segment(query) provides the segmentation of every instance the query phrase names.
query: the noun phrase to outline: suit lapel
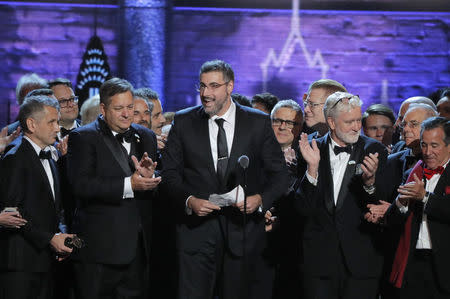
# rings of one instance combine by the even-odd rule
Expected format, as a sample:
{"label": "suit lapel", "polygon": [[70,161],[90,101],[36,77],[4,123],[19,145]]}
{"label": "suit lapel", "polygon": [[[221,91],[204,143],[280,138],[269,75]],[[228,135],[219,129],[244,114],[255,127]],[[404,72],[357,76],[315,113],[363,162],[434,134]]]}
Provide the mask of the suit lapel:
{"label": "suit lapel", "polygon": [[111,131],[100,116],[97,120],[97,128],[101,135],[103,140],[115,159],[122,169],[127,176],[131,175],[132,171],[128,163],[128,158],[123,152],[120,147],[121,146],[117,140],[114,137]]}
{"label": "suit lapel", "polygon": [[[48,180],[47,174],[41,162],[32,145],[24,138],[23,137],[22,141],[24,144],[27,156],[30,157],[30,160],[33,165],[31,169],[36,169],[39,173],[38,178],[44,182],[47,190],[48,195],[48,199],[50,199],[54,204],[54,198],[49,179]],[[56,189],[55,191],[55,196],[56,194]],[[55,181],[55,176],[54,179]]]}
{"label": "suit lapel", "polygon": [[349,190],[349,186],[355,174],[356,168],[358,164],[362,162],[363,148],[363,141],[361,137],[360,137],[353,147],[344,175],[339,193],[336,206],[336,210],[338,210],[342,207]]}
{"label": "suit lapel", "polygon": [[[230,177],[237,165],[237,161],[239,157],[243,154],[243,148],[242,148],[245,144],[245,142],[242,142],[243,138],[248,138],[246,130],[238,129],[239,128],[245,128],[251,125],[247,123],[247,119],[245,111],[241,109],[239,105],[235,103],[236,108],[235,123],[233,140],[230,155],[228,162],[227,169],[225,177],[225,180],[233,185],[235,184],[235,179]],[[236,187],[234,186],[226,186],[229,187]]]}
{"label": "suit lapel", "polygon": [[439,180],[435,188],[433,193],[441,195],[445,194],[445,188],[449,185],[450,171],[450,165],[447,165],[447,166],[439,179]]}
{"label": "suit lapel", "polygon": [[320,176],[323,176],[323,178],[319,178],[319,180],[323,180],[324,182],[323,186],[325,187],[323,190],[325,193],[324,199],[326,208],[329,213],[333,215],[335,206],[334,201],[334,197],[333,180],[331,172],[330,159],[329,147],[330,137],[328,132],[323,138],[321,144],[318,144],[320,150],[322,163],[320,163]]}
{"label": "suit lapel", "polygon": [[209,135],[209,117],[204,111],[202,106],[198,111],[198,121],[193,124],[194,129],[193,131],[198,133],[199,138],[195,138],[199,141],[198,148],[204,152],[207,158],[207,168],[213,178],[218,185],[219,183],[214,165],[213,157],[212,156],[210,140]]}

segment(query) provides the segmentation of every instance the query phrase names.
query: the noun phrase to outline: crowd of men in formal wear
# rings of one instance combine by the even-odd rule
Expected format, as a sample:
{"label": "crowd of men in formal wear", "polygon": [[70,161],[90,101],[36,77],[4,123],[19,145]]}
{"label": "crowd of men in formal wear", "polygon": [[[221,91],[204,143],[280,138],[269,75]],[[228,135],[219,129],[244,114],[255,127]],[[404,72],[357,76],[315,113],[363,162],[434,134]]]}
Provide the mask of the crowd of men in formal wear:
{"label": "crowd of men in formal wear", "polygon": [[420,95],[403,100],[396,118],[391,108],[375,103],[362,112],[362,100],[335,80],[323,79],[313,82],[303,96],[303,108],[293,99],[280,100],[270,93],[257,94],[251,99],[236,93],[234,72],[229,63],[213,59],[201,65],[197,87],[202,104],[164,115],[157,93],[146,87],[135,89],[126,79],[112,78],[101,84],[99,94],[85,101],[80,110],[70,80],[59,78],[48,81],[35,74],[26,74],[17,83],[16,95],[20,108],[17,121],[0,131],[0,298],[100,298],[165,298],[222,299],[276,298],[339,299],[450,298],[450,167],[450,89],[442,89],[435,100]]}

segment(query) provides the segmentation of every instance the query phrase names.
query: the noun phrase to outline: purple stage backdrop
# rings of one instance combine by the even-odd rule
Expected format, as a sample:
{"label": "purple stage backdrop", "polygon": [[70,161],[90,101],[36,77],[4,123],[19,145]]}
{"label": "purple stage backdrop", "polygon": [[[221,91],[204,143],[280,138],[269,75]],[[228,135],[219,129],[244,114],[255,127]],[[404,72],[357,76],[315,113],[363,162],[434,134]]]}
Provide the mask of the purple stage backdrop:
{"label": "purple stage backdrop", "polygon": [[[335,79],[343,83],[352,93],[361,95],[365,107],[374,102],[389,103],[396,111],[401,100],[414,95],[427,95],[439,88],[448,86],[450,81],[449,64],[449,37],[450,13],[342,11],[299,11],[294,0],[293,10],[262,10],[191,8],[173,8],[166,45],[167,58],[164,106],[166,111],[175,110],[197,104],[199,100],[195,88],[198,77],[198,70],[204,61],[217,58],[225,60],[231,64],[236,73],[235,92],[251,96],[264,90],[275,94],[282,98],[291,98],[298,101],[310,82],[325,77]],[[56,77],[67,77],[74,83],[86,44],[94,33],[94,17],[97,10],[97,34],[103,41],[113,75],[121,76],[120,62],[128,57],[119,56],[120,28],[119,8],[115,6],[67,5],[50,4],[46,6],[27,4],[19,5],[0,2],[0,62],[2,69],[0,76],[0,127],[15,119],[18,108],[15,102],[15,85],[20,76],[28,72],[35,72],[48,79]]]}

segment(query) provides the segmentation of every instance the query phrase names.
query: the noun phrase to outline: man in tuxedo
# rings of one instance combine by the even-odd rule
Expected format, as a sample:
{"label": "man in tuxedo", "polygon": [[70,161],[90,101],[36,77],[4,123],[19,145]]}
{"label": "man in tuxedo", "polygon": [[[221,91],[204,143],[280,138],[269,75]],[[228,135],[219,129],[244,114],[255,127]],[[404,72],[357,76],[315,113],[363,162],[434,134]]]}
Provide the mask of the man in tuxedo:
{"label": "man in tuxedo", "polygon": [[70,133],[71,130],[77,128],[81,125],[81,121],[77,119],[79,110],[78,105],[78,97],[74,93],[72,88],[72,84],[70,80],[63,78],[57,78],[48,82],[49,87],[53,90],[54,94],[58,101],[61,109],[60,124],[61,130],[58,136],[59,140],[63,138]]}
{"label": "man in tuxedo", "polygon": [[[271,284],[264,281],[266,266],[264,256],[266,245],[263,212],[272,206],[272,202],[287,190],[287,172],[281,149],[275,138],[268,115],[251,108],[241,106],[230,99],[234,84],[234,73],[229,64],[220,60],[204,62],[200,70],[200,82],[198,87],[202,105],[185,109],[176,113],[163,156],[163,174],[165,185],[178,213],[177,238],[179,269],[179,298],[212,298],[215,291],[220,298],[271,298]],[[222,194],[234,189],[237,185],[246,186],[247,205],[244,209],[244,201],[225,206],[219,206],[209,200],[210,194]],[[250,159],[246,171],[247,185],[244,180],[244,172],[238,163],[238,157],[245,155]]]}
{"label": "man in tuxedo", "polygon": [[399,187],[399,195],[387,213],[387,224],[395,226],[401,226],[403,230],[397,249],[390,278],[395,287],[400,288],[400,298],[422,298],[450,298],[450,243],[449,239],[450,229],[448,222],[450,218],[450,173],[448,165],[450,157],[450,122],[442,117],[433,117],[424,121],[421,126],[420,140],[423,159],[416,164],[408,178],[407,183]]}
{"label": "man in tuxedo", "polygon": [[307,164],[307,170],[297,191],[296,208],[304,218],[304,229],[302,237],[303,247],[303,288],[305,292],[305,298],[327,299],[338,298],[375,298],[382,262],[381,253],[377,247],[378,227],[365,221],[363,217],[367,210],[366,204],[376,202],[378,173],[385,163],[387,152],[382,144],[368,137],[360,136],[361,126],[361,102],[358,97],[348,93],[336,92],[328,97],[324,106],[324,115],[329,127],[329,133],[309,144],[305,133],[301,135],[300,147],[301,153]]}
{"label": "man in tuxedo", "polygon": [[304,93],[303,98],[305,120],[305,124],[303,127],[303,131],[310,134],[310,139],[320,137],[327,133],[328,129],[323,113],[323,106],[328,96],[338,91],[345,92],[348,90],[340,83],[331,79],[320,79],[310,84],[307,93]]}
{"label": "man in tuxedo", "polygon": [[59,106],[56,100],[50,97],[41,95],[26,98],[19,111],[19,121],[24,134],[20,142],[7,153],[1,162],[1,168],[9,171],[2,171],[0,175],[0,210],[9,207],[16,208],[23,219],[28,220],[24,225],[15,229],[3,229],[0,233],[0,298],[52,298],[52,275],[56,254],[60,260],[68,256],[73,251],[64,244],[65,239],[73,236],[63,233],[64,225],[61,210],[61,203],[58,171],[49,149],[54,142],[59,131],[58,120]]}
{"label": "man in tuxedo", "polygon": [[[127,80],[112,78],[101,85],[100,92],[100,107],[102,113],[95,122],[77,129],[70,133],[67,159],[69,180],[73,187],[73,192],[77,200],[74,224],[74,229],[85,242],[87,246],[74,254],[75,290],[78,298],[143,298],[144,289],[148,284],[147,266],[151,237],[151,220],[153,191],[162,179],[154,176],[156,148],[156,138],[154,133],[147,128],[132,123],[134,108],[132,86]],[[138,163],[137,157],[142,157]]]}

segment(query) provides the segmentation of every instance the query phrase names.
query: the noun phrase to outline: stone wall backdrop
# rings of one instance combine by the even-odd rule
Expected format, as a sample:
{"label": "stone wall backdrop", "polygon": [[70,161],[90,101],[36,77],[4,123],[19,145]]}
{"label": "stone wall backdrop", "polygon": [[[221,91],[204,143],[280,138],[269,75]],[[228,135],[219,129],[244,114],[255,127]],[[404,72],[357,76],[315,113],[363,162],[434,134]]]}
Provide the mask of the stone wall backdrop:
{"label": "stone wall backdrop", "polygon": [[[342,82],[352,93],[361,95],[365,107],[374,102],[387,103],[397,110],[400,101],[410,96],[427,95],[437,89],[450,85],[449,12],[402,12],[356,11],[233,9],[174,7],[172,11],[166,50],[167,56],[164,109],[173,111],[199,103],[195,85],[198,81],[198,70],[204,61],[217,58],[225,60],[233,66],[236,74],[235,91],[250,96],[265,90],[284,98],[299,100],[311,81],[324,77],[332,78]],[[15,103],[15,85],[20,76],[28,72],[35,72],[48,79],[61,76],[71,79],[74,84],[87,42],[94,33],[94,17],[97,12],[97,34],[103,41],[113,75],[120,75],[118,63],[128,57],[119,57],[119,38],[120,22],[118,6],[110,5],[99,6],[87,5],[55,4],[40,5],[5,3],[0,2],[0,127],[15,119],[18,109]]]}

